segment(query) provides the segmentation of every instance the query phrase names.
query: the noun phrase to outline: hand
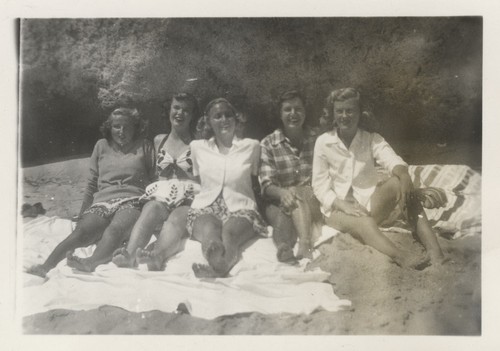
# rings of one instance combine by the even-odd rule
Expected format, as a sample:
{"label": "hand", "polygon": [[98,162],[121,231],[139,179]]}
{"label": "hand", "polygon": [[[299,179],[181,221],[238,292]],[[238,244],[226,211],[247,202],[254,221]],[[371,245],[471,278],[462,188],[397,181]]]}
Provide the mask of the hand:
{"label": "hand", "polygon": [[287,211],[291,211],[298,207],[297,206],[297,200],[300,200],[300,198],[296,192],[296,188],[292,187],[287,189],[282,189],[281,197],[280,201],[281,203],[281,207],[282,207]]}
{"label": "hand", "polygon": [[358,203],[354,203],[336,198],[334,202],[334,208],[349,215],[357,217],[368,216],[369,214],[368,210],[365,207]]}

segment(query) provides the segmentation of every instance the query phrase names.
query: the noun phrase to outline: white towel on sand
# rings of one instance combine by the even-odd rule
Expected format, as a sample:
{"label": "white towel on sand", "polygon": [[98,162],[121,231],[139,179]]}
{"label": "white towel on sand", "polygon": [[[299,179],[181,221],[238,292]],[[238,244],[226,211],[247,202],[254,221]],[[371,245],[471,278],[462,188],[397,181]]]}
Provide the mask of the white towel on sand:
{"label": "white towel on sand", "polygon": [[[208,281],[203,281],[196,278],[191,269],[192,262],[206,262],[201,253],[200,243],[190,240],[186,241],[185,250],[170,260],[165,271],[159,272],[149,272],[144,266],[137,269],[118,268],[112,263],[99,266],[93,274],[75,272],[63,261],[49,273],[47,281],[25,273],[21,309],[24,316],[55,309],[88,310],[104,305],[111,305],[135,312],[158,310],[166,312],[174,312],[180,302],[188,305],[193,316],[209,319],[224,315],[249,312],[272,313],[310,313],[316,309],[336,311],[350,306],[350,301],[340,299],[334,294],[333,287],[326,282],[330,274],[317,269],[310,271],[306,270],[306,260],[301,261],[297,267],[279,263],[276,259],[276,252],[271,239],[260,239],[244,251],[242,260],[231,270],[230,277]],[[36,263],[41,263],[55,246],[72,231],[72,222],[55,217],[39,217],[24,224],[23,246],[24,268]],[[77,255],[84,257],[91,254],[92,247],[75,251]]]}

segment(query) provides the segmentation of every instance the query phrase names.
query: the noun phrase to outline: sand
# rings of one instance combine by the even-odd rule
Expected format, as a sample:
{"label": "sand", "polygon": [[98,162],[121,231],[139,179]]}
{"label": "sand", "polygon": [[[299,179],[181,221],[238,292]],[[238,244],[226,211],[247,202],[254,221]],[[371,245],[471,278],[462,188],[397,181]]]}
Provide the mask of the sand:
{"label": "sand", "polygon": [[[262,334],[281,335],[285,334],[310,335],[481,335],[481,237],[477,236],[451,240],[439,237],[439,241],[450,261],[440,267],[430,267],[422,271],[403,269],[391,263],[387,257],[360,243],[347,234],[341,234],[320,247],[321,256],[312,263],[331,273],[329,280],[338,296],[352,301],[351,309],[338,312],[329,312],[318,310],[309,315],[296,315],[288,314],[266,315],[258,313],[250,313],[219,317],[213,320],[206,320],[186,315],[156,311],[134,313],[110,305],[87,311],[53,310],[23,318],[23,333],[32,334]],[[68,219],[79,211],[86,171],[86,159],[51,164],[24,171],[23,202],[31,203],[42,202],[48,216],[59,216]],[[421,247],[409,234],[391,233],[386,234],[400,245],[421,251]]]}

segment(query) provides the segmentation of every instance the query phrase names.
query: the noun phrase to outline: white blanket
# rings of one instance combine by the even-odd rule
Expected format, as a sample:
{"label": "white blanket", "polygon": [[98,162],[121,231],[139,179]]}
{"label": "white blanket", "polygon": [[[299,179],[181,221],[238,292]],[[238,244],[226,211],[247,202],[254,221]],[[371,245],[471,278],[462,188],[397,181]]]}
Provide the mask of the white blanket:
{"label": "white blanket", "polygon": [[[212,319],[219,316],[246,312],[275,313],[309,313],[319,308],[329,311],[336,311],[350,306],[350,301],[339,299],[334,293],[332,286],[325,282],[328,278],[329,274],[317,269],[308,272],[305,259],[296,267],[277,262],[275,249],[271,239],[259,239],[244,252],[242,260],[233,268],[228,278],[202,281],[195,277],[191,269],[192,262],[206,262],[202,255],[199,243],[188,240],[184,251],[170,260],[164,272],[149,272],[144,266],[137,269],[118,268],[112,263],[100,266],[91,274],[75,272],[67,266],[64,260],[51,272],[46,280],[24,273],[24,287],[22,293],[22,312],[24,316],[55,309],[88,310],[103,305],[111,305],[135,312],[158,310],[166,312],[174,312],[179,303],[185,303],[190,309],[192,315],[203,318]],[[36,263],[41,263],[55,246],[72,231],[72,222],[55,217],[39,217],[24,224],[23,261],[24,268]],[[91,254],[92,247],[81,250],[77,250],[77,254],[84,257]]]}

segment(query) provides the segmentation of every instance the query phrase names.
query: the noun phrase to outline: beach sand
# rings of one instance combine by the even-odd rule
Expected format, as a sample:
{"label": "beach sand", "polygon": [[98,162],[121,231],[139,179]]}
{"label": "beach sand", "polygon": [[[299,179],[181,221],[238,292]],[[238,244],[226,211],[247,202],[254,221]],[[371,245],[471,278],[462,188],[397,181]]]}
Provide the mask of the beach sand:
{"label": "beach sand", "polygon": [[[390,262],[388,258],[375,250],[360,243],[347,234],[341,234],[319,247],[321,255],[311,264],[331,273],[329,280],[338,296],[352,301],[352,307],[348,310],[337,312],[316,311],[309,315],[245,313],[206,320],[186,315],[156,311],[134,313],[110,305],[87,311],[53,310],[23,318],[23,331],[28,334],[265,334],[326,335],[330,334],[365,335],[481,335],[481,236],[466,237],[454,240],[438,238],[449,261],[440,267],[430,267],[422,271],[403,269]],[[67,161],[62,168],[61,163],[48,164],[42,168],[25,169],[23,185],[23,204],[41,202],[49,215],[70,218],[79,211],[87,169],[86,159]],[[386,234],[399,245],[421,251],[421,246],[408,234],[390,232]]]}

